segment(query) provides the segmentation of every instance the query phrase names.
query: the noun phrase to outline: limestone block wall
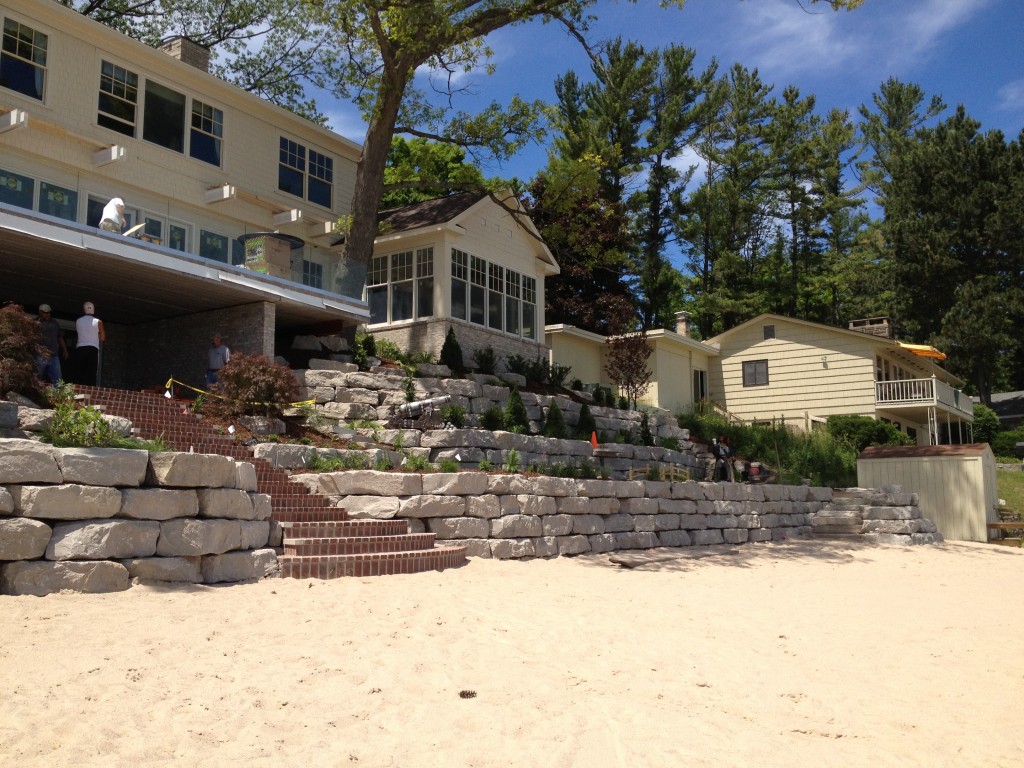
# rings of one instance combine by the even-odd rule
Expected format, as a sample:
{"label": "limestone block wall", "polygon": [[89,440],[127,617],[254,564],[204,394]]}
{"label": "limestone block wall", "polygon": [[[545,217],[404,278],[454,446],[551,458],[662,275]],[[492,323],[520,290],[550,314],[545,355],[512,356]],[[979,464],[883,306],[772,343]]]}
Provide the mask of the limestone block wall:
{"label": "limestone block wall", "polygon": [[733,544],[774,541],[810,535],[812,516],[832,499],[832,489],[801,486],[722,484],[694,482],[586,480],[475,472],[419,474],[366,471],[348,471],[292,476],[346,509],[352,518],[390,519],[408,518],[412,532],[433,532],[440,542],[466,544],[472,557],[529,558],[668,546],[677,547],[728,543]]}
{"label": "limestone block wall", "polygon": [[0,439],[0,593],[19,595],[43,595],[66,589],[88,592],[107,592],[128,589],[133,578],[202,583],[241,581],[272,575],[278,570],[275,552],[267,547],[270,534],[271,497],[258,493],[254,465],[221,456],[97,448],[58,448],[28,439]]}

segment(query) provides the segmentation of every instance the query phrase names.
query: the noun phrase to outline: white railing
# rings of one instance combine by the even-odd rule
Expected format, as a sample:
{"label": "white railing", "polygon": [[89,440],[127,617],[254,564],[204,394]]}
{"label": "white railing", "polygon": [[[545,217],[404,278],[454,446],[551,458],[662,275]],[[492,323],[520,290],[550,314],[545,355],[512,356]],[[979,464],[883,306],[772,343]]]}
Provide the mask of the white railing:
{"label": "white railing", "polygon": [[935,378],[890,381],[876,382],[876,404],[880,406],[936,406],[970,419],[974,413],[970,398],[962,392]]}

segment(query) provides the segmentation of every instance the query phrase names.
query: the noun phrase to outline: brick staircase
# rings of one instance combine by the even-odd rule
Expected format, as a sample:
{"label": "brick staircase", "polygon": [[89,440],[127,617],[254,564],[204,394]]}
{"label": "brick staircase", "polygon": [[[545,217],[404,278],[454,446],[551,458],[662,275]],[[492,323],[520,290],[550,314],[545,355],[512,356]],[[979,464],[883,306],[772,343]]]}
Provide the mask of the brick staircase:
{"label": "brick staircase", "polygon": [[105,413],[130,420],[138,436],[147,439],[160,438],[176,451],[217,454],[252,463],[256,469],[258,492],[269,494],[272,505],[272,519],[280,523],[283,533],[283,554],[277,555],[281,573],[284,577],[328,579],[349,576],[359,577],[394,574],[409,574],[464,565],[466,546],[435,547],[435,534],[411,534],[406,520],[350,520],[344,508],[332,507],[326,498],[311,492],[305,485],[290,480],[286,472],[252,455],[251,449],[205,424],[188,410],[188,404],[153,393],[84,386],[76,386],[76,392],[84,397],[87,404],[102,408]]}

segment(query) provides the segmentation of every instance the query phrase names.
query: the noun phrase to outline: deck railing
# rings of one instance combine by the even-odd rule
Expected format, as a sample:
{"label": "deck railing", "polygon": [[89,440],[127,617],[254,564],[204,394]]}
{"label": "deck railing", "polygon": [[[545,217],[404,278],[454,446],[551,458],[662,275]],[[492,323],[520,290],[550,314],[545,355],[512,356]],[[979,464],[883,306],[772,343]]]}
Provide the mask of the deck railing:
{"label": "deck railing", "polygon": [[935,406],[969,419],[973,416],[973,408],[970,398],[962,392],[935,378],[876,382],[876,404],[880,406]]}

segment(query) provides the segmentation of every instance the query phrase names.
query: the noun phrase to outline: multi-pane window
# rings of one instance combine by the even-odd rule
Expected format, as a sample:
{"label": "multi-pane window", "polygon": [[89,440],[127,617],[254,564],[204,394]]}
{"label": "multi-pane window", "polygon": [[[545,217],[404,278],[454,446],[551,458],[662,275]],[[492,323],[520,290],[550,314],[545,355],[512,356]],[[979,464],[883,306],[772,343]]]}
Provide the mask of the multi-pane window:
{"label": "multi-pane window", "polygon": [[323,265],[317,262],[306,260],[304,259],[302,265],[303,270],[302,277],[303,286],[304,285],[316,288],[322,288],[323,282]]}
{"label": "multi-pane window", "polygon": [[8,18],[4,20],[2,39],[0,46],[0,86],[4,87],[35,99],[43,100],[46,70],[47,36],[15,20]]}
{"label": "multi-pane window", "polygon": [[151,80],[146,80],[145,92],[143,139],[176,152],[184,153],[186,96]]}
{"label": "multi-pane window", "polygon": [[201,230],[199,240],[199,255],[205,258],[227,263],[231,252],[230,247],[229,239],[224,235],[205,230]]}
{"label": "multi-pane window", "polygon": [[192,99],[190,143],[189,151],[191,157],[218,167],[221,166],[223,134],[223,112],[219,109],[198,100]]}
{"label": "multi-pane window", "polygon": [[281,136],[279,156],[279,190],[310,201],[310,202],[330,209],[332,202],[333,176],[333,159],[312,149],[308,149],[308,167],[307,163],[307,148],[293,141]]}
{"label": "multi-pane window", "polygon": [[454,248],[451,252],[452,277],[451,292],[452,316],[475,324],[529,339],[537,339],[537,287],[536,278],[526,276]]}
{"label": "multi-pane window", "polygon": [[775,325],[763,325],[763,340],[770,340],[776,338],[775,329]]}
{"label": "multi-pane window", "polygon": [[35,179],[9,171],[0,170],[0,202],[32,210],[35,190]]}
{"label": "multi-pane window", "polygon": [[99,125],[129,136],[135,136],[138,99],[138,75],[112,63],[103,60],[101,64],[101,71],[97,121]]}
{"label": "multi-pane window", "polygon": [[769,381],[767,360],[756,360],[742,362],[743,387],[763,386],[768,385]]}
{"label": "multi-pane window", "polygon": [[189,229],[187,225],[171,222],[168,226],[168,239],[167,246],[173,250],[188,252],[189,245],[188,240]]}
{"label": "multi-pane window", "polygon": [[[402,321],[431,316],[433,312],[433,247],[426,247],[372,258],[368,274],[367,302],[369,306],[371,324]],[[457,279],[453,275],[453,286]]]}
{"label": "multi-pane window", "polygon": [[77,220],[78,194],[75,190],[71,190],[64,187],[43,181],[40,186],[38,210],[42,213],[54,216],[69,221]]}

